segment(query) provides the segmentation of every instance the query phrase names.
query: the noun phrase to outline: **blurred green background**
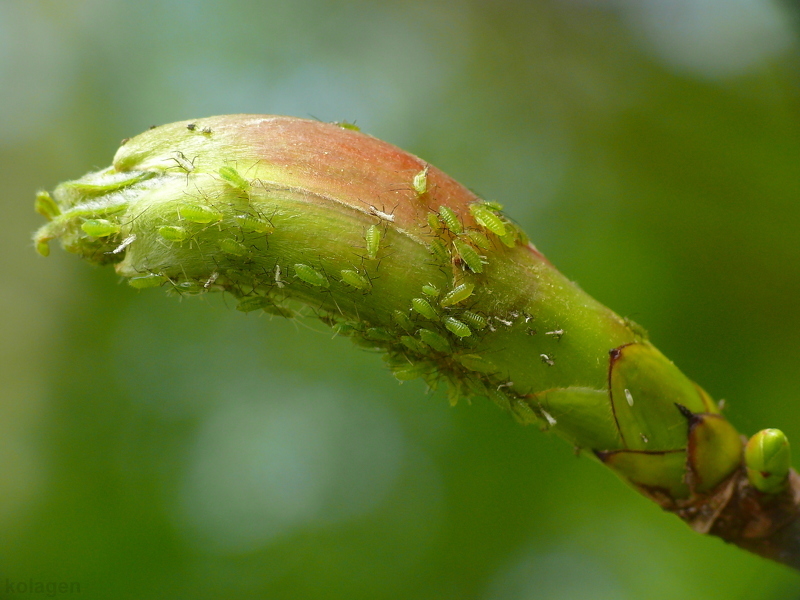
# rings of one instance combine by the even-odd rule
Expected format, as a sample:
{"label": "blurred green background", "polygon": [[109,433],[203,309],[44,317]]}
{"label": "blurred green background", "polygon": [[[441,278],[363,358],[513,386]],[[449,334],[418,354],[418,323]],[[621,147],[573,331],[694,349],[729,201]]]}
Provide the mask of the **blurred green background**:
{"label": "blurred green background", "polygon": [[450,407],[418,381],[399,386],[379,359],[313,324],[239,314],[223,296],[180,300],[122,285],[111,270],[93,268],[56,248],[47,260],[35,254],[28,235],[44,221],[33,212],[34,192],[109,164],[120,140],[156,124],[223,113],[273,113],[358,123],[362,129],[416,153],[489,199],[500,200],[554,263],[596,298],[648,328],[656,345],[716,397],[726,399],[728,417],[747,435],[767,426],[782,427],[800,450],[800,76],[798,52],[799,11],[767,0],[354,1],[2,0],[0,4],[0,200],[4,209],[0,247],[8,259],[0,297],[0,598],[21,597],[19,582],[78,582],[81,597],[122,599],[241,598],[568,600],[800,598],[800,575],[712,539],[701,537],[552,436],[518,425],[486,401]]}

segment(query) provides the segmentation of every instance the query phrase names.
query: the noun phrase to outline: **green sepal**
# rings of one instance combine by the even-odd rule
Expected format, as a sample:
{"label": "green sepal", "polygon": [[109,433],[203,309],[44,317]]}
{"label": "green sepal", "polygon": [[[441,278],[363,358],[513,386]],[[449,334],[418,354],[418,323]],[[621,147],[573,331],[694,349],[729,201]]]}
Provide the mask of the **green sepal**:
{"label": "green sepal", "polygon": [[676,408],[677,403],[696,413],[705,412],[706,407],[696,385],[679,371],[677,367],[648,342],[625,345],[611,350],[610,375],[609,374],[612,406],[622,441],[622,447],[627,449],[654,451],[686,449],[687,435],[686,420]]}
{"label": "green sepal", "polygon": [[687,454],[685,450],[652,451],[622,450],[614,452],[606,452],[596,451],[595,455],[607,466],[616,472],[624,480],[650,497],[662,497],[666,500],[675,500],[689,498],[690,490],[685,478]]}
{"label": "green sepal", "polygon": [[738,433],[726,419],[717,414],[693,414],[687,418],[689,423],[687,477],[694,492],[703,493],[711,490],[732,473],[741,464],[742,454],[742,442]]}
{"label": "green sepal", "polygon": [[752,485],[761,492],[769,494],[776,494],[786,489],[791,463],[790,447],[786,435],[778,429],[766,429],[760,431],[750,438],[745,447],[745,462],[748,478]]}

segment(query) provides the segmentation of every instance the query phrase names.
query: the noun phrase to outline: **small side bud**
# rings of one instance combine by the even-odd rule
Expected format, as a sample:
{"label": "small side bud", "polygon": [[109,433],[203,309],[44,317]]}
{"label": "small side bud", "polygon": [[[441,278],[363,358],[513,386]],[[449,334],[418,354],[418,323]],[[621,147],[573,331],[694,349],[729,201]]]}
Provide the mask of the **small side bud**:
{"label": "small side bud", "polygon": [[749,481],[755,488],[764,493],[771,494],[776,494],[784,490],[787,483],[791,460],[789,443],[785,434],[777,429],[766,429],[760,431],[750,438],[745,449],[745,463]]}

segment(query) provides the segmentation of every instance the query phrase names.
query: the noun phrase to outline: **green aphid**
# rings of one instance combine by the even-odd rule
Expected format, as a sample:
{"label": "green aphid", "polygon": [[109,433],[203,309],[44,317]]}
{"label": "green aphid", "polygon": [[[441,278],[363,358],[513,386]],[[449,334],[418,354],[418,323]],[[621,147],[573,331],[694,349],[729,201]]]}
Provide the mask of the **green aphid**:
{"label": "green aphid", "polygon": [[406,331],[411,331],[414,327],[413,323],[406,313],[402,311],[398,310],[393,310],[392,317],[396,324]]}
{"label": "green aphid", "polygon": [[344,321],[332,325],[332,329],[336,335],[350,336],[360,334],[361,330],[357,323]]}
{"label": "green aphid", "polygon": [[143,289],[157,287],[163,284],[167,279],[165,276],[153,273],[146,275],[132,278],[127,281],[129,285],[137,289]]}
{"label": "green aphid", "polygon": [[434,285],[429,283],[422,286],[422,292],[426,295],[432,297],[437,297],[440,293],[439,288]]}
{"label": "green aphid", "polygon": [[179,218],[193,223],[204,224],[221,221],[224,214],[209,207],[195,204],[183,204],[178,209],[178,214]]}
{"label": "green aphid", "polygon": [[745,464],[749,481],[757,489],[763,493],[774,494],[781,492],[786,488],[791,465],[790,447],[786,435],[778,429],[765,429],[752,436],[745,447]]}
{"label": "green aphid", "polygon": [[427,329],[420,329],[417,333],[418,337],[426,344],[435,350],[445,353],[450,351],[450,346],[446,338],[431,330]]}
{"label": "green aphid", "polygon": [[223,252],[236,256],[245,256],[248,252],[247,246],[231,238],[224,238],[218,241],[218,245]]}
{"label": "green aphid", "polygon": [[290,319],[294,318],[298,315],[295,311],[287,307],[272,303],[268,303],[268,304],[262,307],[262,310],[267,313],[272,315]]}
{"label": "green aphid", "polygon": [[441,224],[437,215],[430,211],[427,215],[427,223],[429,227],[433,233],[438,234],[441,230]]}
{"label": "green aphid", "polygon": [[459,239],[454,239],[453,244],[457,253],[465,265],[474,273],[482,273],[483,269],[483,264],[480,257],[477,252],[473,247]]}
{"label": "green aphid", "polygon": [[361,290],[368,290],[371,286],[370,280],[356,271],[345,269],[340,272],[342,282],[355,288]]}
{"label": "green aphid", "polygon": [[218,170],[220,177],[233,187],[240,190],[245,191],[249,190],[251,186],[251,183],[240,175],[237,170],[232,167],[224,166]]}
{"label": "green aphid", "polygon": [[460,321],[452,317],[446,317],[444,320],[444,324],[447,329],[452,333],[460,338],[469,337],[472,333],[470,329],[467,325]]}
{"label": "green aphid", "polygon": [[475,286],[471,283],[462,283],[446,294],[442,299],[440,303],[441,307],[448,307],[459,303],[471,296]]}
{"label": "green aphid", "polygon": [[120,231],[120,227],[118,223],[105,219],[88,219],[81,225],[81,229],[88,235],[94,237],[104,237],[118,233]]}
{"label": "green aphid", "polygon": [[518,229],[509,227],[505,235],[499,237],[505,246],[510,248],[514,248],[518,241]]}
{"label": "green aphid", "polygon": [[451,407],[457,406],[458,402],[463,396],[463,392],[460,386],[456,383],[452,381],[448,380],[448,388],[447,390],[448,402]]}
{"label": "green aphid", "polygon": [[260,296],[256,295],[240,299],[235,309],[246,313],[264,309],[273,305],[273,302],[268,298],[264,296]]}
{"label": "green aphid", "polygon": [[361,131],[360,127],[355,123],[353,123],[346,121],[336,121],[332,123],[338,126],[341,128],[354,131],[359,132]]}
{"label": "green aphid", "polygon": [[501,238],[506,235],[507,231],[505,224],[491,209],[487,208],[485,204],[481,203],[474,203],[469,206],[470,211],[477,222],[484,227]]}
{"label": "green aphid", "polygon": [[375,341],[382,341],[384,342],[393,341],[396,339],[394,335],[383,328],[377,327],[371,327],[366,329],[364,335],[367,339]]}
{"label": "green aphid", "polygon": [[411,302],[413,310],[429,320],[438,320],[438,315],[436,311],[425,298],[413,298]]}
{"label": "green aphid", "polygon": [[242,231],[247,232],[263,234],[269,234],[275,232],[275,227],[265,220],[257,218],[246,214],[241,215],[237,215],[234,217],[235,221],[240,227]]}
{"label": "green aphid", "polygon": [[199,283],[194,281],[185,280],[177,283],[173,283],[173,290],[179,294],[198,294],[206,291],[204,287]]}
{"label": "green aphid", "polygon": [[446,247],[442,241],[438,239],[434,239],[431,243],[430,250],[436,260],[441,263],[448,263],[450,260],[450,255]]}
{"label": "green aphid", "polygon": [[520,423],[526,425],[536,424],[540,422],[540,420],[531,406],[521,398],[514,398],[510,403],[510,408],[512,416]]}
{"label": "green aphid", "polygon": [[475,245],[484,250],[491,250],[491,243],[485,234],[479,231],[475,230],[468,230],[466,233],[467,236]]}
{"label": "green aphid", "polygon": [[449,231],[456,235],[462,233],[463,227],[456,213],[448,207],[444,206],[439,206],[439,217]]}
{"label": "green aphid", "polygon": [[313,286],[320,287],[329,287],[329,283],[324,274],[307,265],[300,263],[294,265],[295,276],[305,282]]}
{"label": "green aphid", "polygon": [[487,326],[487,322],[486,318],[479,314],[471,311],[465,311],[460,314],[460,318],[464,321],[471,327],[477,330],[481,330]]}
{"label": "green aphid", "polygon": [[165,225],[158,228],[158,234],[165,240],[173,242],[179,242],[183,241],[189,237],[189,233],[185,228],[178,226],[173,226]]}
{"label": "green aphid", "polygon": [[492,362],[476,354],[464,354],[455,356],[456,361],[462,365],[466,369],[480,373],[489,374],[496,372],[498,369]]}
{"label": "green aphid", "polygon": [[422,342],[416,338],[409,336],[401,336],[400,341],[404,346],[413,352],[420,354],[426,354],[428,351],[428,347]]}
{"label": "green aphid", "polygon": [[47,191],[39,191],[36,196],[35,203],[35,210],[41,215],[51,221],[61,214],[61,210],[51,196]]}
{"label": "green aphid", "polygon": [[421,196],[428,192],[428,175],[429,167],[427,166],[415,175],[412,182],[412,186],[417,195]]}
{"label": "green aphid", "polygon": [[434,367],[428,363],[425,362],[412,365],[404,366],[393,369],[393,375],[400,381],[406,381],[415,379],[427,375]]}
{"label": "green aphid", "polygon": [[494,201],[483,201],[483,205],[489,209],[495,211],[502,211],[504,207],[501,203]]}
{"label": "green aphid", "polygon": [[375,225],[370,225],[365,233],[365,237],[367,253],[369,259],[374,260],[377,256],[380,247],[382,232],[379,226]]}

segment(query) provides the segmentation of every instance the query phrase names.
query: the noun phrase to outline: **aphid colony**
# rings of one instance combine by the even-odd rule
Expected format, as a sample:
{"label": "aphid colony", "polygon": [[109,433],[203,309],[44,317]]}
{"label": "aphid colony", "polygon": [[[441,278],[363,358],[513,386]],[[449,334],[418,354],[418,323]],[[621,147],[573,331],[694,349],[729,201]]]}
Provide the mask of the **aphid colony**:
{"label": "aphid colony", "polygon": [[[334,294],[352,299],[358,307],[359,297],[372,294],[381,277],[381,263],[391,251],[394,217],[370,206],[369,215],[379,219],[362,230],[361,246],[348,268],[333,267],[336,261],[307,251],[300,260],[283,260],[270,250],[270,239],[281,235],[281,220],[265,209],[260,182],[248,179],[230,164],[213,174],[221,186],[217,196],[190,194],[152,222],[146,234],[139,220],[152,217],[148,214],[123,217],[125,204],[110,212],[82,214],[80,227],[86,244],[97,244],[97,251],[116,261],[123,259],[128,249],[149,235],[169,260],[175,260],[170,252],[193,252],[214,265],[213,272],[191,277],[167,263],[150,266],[127,281],[138,290],[166,285],[177,294],[198,294],[213,290],[227,290],[238,298],[237,309],[243,312],[262,311],[287,318],[303,314],[291,306],[299,298],[310,307],[308,298]],[[473,203],[468,210],[475,224],[465,226],[464,216],[444,204],[426,215],[424,224],[431,235],[425,239],[432,260],[444,273],[451,272],[449,286],[439,281],[426,282],[410,294],[406,308],[388,311],[385,322],[368,323],[363,318],[345,318],[320,304],[310,309],[324,322],[359,345],[384,350],[387,363],[399,381],[421,377],[432,387],[446,381],[451,402],[477,394],[492,398],[520,418],[531,420],[531,409],[511,391],[494,364],[475,350],[482,336],[495,330],[489,316],[476,309],[487,261],[483,253],[491,251],[497,241],[510,246],[525,240],[517,228],[498,213],[501,207],[491,203]],[[36,209],[55,224],[76,216],[71,213],[65,214],[45,191],[37,196]],[[178,150],[171,154],[173,174],[177,166],[188,182],[199,175],[200,167]],[[419,199],[433,195],[427,167],[415,174],[410,185]],[[60,235],[59,231],[41,240],[37,247],[46,249],[47,240]],[[512,322],[499,317],[495,325],[509,327]],[[263,265],[269,255],[273,262]]]}

